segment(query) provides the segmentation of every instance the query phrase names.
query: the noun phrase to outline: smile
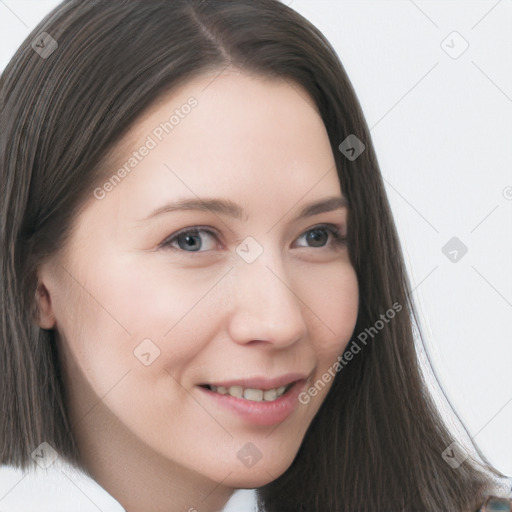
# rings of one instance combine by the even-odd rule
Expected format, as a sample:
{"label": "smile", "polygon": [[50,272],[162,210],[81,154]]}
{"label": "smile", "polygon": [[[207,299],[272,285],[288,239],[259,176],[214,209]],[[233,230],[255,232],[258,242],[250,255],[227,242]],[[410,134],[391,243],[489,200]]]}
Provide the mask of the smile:
{"label": "smile", "polygon": [[290,416],[299,405],[298,396],[306,384],[306,379],[300,379],[278,387],[266,389],[251,387],[244,387],[240,385],[218,386],[204,384],[197,387],[215,407],[226,411],[248,423],[263,426],[268,426],[280,423]]}
{"label": "smile", "polygon": [[289,385],[265,390],[254,388],[245,388],[237,385],[228,387],[220,386],[204,385],[205,388],[222,395],[229,395],[233,397],[258,402],[264,401],[271,402],[277,399],[286,393],[293,385],[291,382]]}

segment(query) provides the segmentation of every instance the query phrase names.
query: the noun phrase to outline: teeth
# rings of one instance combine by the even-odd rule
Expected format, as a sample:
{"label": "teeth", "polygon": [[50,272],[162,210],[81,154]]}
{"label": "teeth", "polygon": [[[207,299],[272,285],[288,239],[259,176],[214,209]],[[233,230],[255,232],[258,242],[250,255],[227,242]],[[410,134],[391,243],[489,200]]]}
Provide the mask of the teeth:
{"label": "teeth", "polygon": [[259,402],[264,401],[273,401],[283,395],[287,388],[291,387],[291,383],[289,386],[281,386],[277,388],[266,390],[251,388],[244,388],[241,386],[232,386],[228,388],[221,386],[208,386],[211,390],[220,394],[228,394],[237,398],[242,398],[251,401],[255,401]]}
{"label": "teeth", "polygon": [[243,388],[240,386],[230,386],[228,390],[228,394],[237,398],[242,398],[243,394]]}
{"label": "teeth", "polygon": [[246,388],[243,393],[243,397],[248,400],[257,401],[262,401],[264,392],[260,389],[256,389]]}
{"label": "teeth", "polygon": [[271,390],[267,390],[262,393],[262,396],[265,401],[271,401],[276,399],[277,397],[277,390],[273,389],[269,389]]}

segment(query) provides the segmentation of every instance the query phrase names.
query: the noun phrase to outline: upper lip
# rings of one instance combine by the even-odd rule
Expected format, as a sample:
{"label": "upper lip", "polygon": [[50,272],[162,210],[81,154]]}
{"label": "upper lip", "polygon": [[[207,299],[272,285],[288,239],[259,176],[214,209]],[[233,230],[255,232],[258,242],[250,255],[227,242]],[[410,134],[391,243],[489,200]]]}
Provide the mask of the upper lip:
{"label": "upper lip", "polygon": [[208,385],[217,387],[222,386],[228,388],[232,386],[240,386],[243,388],[249,388],[267,390],[281,387],[300,380],[306,379],[309,374],[299,373],[289,373],[271,378],[259,376],[251,377],[246,377],[224,381],[210,382],[204,383],[201,385]]}

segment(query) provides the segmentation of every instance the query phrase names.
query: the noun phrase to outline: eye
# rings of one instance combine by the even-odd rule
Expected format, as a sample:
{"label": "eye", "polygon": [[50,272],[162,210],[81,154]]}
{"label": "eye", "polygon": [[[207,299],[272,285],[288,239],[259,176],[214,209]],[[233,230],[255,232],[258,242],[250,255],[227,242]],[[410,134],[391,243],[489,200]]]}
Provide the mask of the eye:
{"label": "eye", "polygon": [[[299,239],[305,237],[306,241],[315,244],[309,247],[322,247],[329,246],[338,247],[346,244],[346,236],[341,234],[341,228],[333,224],[323,224],[306,231]],[[332,240],[327,244],[322,243],[322,240],[328,239],[330,234]]]}
{"label": "eye", "polygon": [[[172,235],[161,243],[159,247],[164,249],[179,250],[186,252],[207,252],[213,248],[211,247],[201,251],[200,249],[204,248],[200,234],[205,234],[218,240],[216,233],[208,229],[197,227],[187,228]],[[333,224],[322,224],[307,231],[297,239],[305,238],[307,243],[311,243],[314,245],[299,245],[299,247],[329,247],[336,248],[346,244],[346,236],[341,234],[341,228]]]}
{"label": "eye", "polygon": [[[213,237],[217,238],[215,233],[209,230],[196,227],[194,228],[187,228],[172,235],[161,244],[161,247],[173,249],[181,249],[186,252],[204,252],[199,250],[203,245],[199,233],[205,233]],[[173,245],[176,241],[178,248]]]}

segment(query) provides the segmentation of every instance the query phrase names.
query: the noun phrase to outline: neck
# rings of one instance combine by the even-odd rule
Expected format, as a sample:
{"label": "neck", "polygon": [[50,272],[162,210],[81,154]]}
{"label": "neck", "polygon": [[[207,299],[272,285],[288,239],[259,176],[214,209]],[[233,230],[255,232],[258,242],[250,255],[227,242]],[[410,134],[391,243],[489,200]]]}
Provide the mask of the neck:
{"label": "neck", "polygon": [[164,458],[139,440],[116,419],[101,402],[76,425],[74,431],[86,467],[93,479],[123,506],[126,512],[138,512],[142,510],[150,510],[154,512],[217,512],[221,511],[235,490],[225,486]]}

